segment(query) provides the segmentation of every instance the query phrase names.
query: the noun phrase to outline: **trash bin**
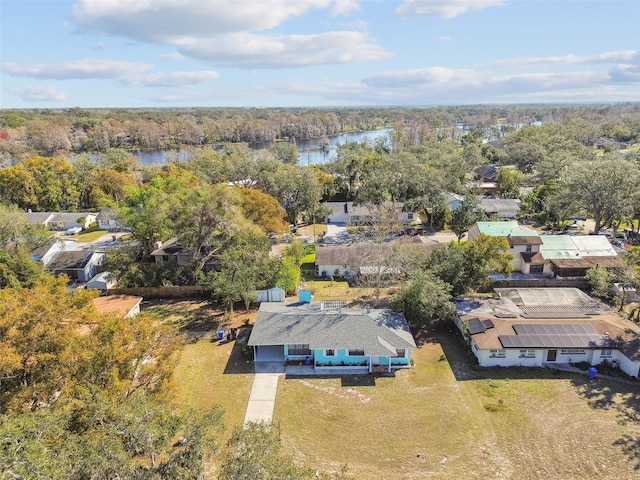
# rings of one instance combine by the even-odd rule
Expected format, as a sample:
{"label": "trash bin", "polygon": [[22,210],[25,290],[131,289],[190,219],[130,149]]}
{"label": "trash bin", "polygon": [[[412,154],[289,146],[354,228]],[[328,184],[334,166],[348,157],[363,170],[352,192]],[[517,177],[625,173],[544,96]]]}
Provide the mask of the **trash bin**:
{"label": "trash bin", "polygon": [[304,364],[306,365],[310,365],[311,362],[310,357],[311,356],[306,356],[304,360]]}
{"label": "trash bin", "polygon": [[589,380],[593,380],[595,377],[596,379],[597,369],[594,367],[590,367],[588,370],[588,376]]}
{"label": "trash bin", "polygon": [[224,330],[219,330],[218,333],[218,340],[223,340],[224,338]]}

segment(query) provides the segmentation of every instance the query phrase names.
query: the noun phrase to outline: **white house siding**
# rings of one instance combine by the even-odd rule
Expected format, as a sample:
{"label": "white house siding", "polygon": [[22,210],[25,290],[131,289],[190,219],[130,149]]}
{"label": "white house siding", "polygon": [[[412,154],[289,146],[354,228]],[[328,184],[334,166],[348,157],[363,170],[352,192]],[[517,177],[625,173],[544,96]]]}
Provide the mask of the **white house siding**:
{"label": "white house siding", "polygon": [[613,353],[617,353],[617,356],[615,358],[619,363],[620,369],[624,372],[631,376],[636,377],[640,376],[640,371],[639,373],[640,366],[640,362],[633,361],[629,359],[621,353],[614,350]]}
{"label": "white house siding", "polygon": [[348,276],[355,275],[353,268],[348,267],[344,265],[319,265],[316,267],[318,276],[332,277],[341,277],[345,276],[345,272]]}
{"label": "white house siding", "polygon": [[520,366],[533,367],[542,366],[543,361],[542,350],[535,350],[535,357],[528,358],[520,356],[520,349],[504,349],[505,357],[498,356],[489,350],[480,350],[474,351],[479,361],[479,365],[485,367],[502,366],[500,367]]}

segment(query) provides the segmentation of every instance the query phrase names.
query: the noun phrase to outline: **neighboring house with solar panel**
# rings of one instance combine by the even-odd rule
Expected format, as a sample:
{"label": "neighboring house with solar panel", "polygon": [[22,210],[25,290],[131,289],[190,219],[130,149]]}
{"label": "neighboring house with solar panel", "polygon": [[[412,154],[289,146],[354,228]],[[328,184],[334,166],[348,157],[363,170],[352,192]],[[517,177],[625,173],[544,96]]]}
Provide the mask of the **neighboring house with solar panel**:
{"label": "neighboring house with solar panel", "polygon": [[346,302],[335,302],[299,303],[262,302],[247,345],[254,349],[255,362],[278,362],[286,365],[299,364],[309,367],[311,373],[335,373],[345,369],[365,372],[387,371],[410,366],[411,352],[417,346],[403,315],[388,309],[351,309],[346,307]]}
{"label": "neighboring house with solar panel", "polygon": [[498,366],[507,367],[514,366],[535,367],[556,364],[586,363],[593,366],[607,361],[629,375],[638,377],[640,368],[640,327],[624,319],[576,288],[500,288],[495,290],[497,295],[493,298],[475,299],[455,302],[457,311],[455,322],[467,341],[480,366],[487,367]]}

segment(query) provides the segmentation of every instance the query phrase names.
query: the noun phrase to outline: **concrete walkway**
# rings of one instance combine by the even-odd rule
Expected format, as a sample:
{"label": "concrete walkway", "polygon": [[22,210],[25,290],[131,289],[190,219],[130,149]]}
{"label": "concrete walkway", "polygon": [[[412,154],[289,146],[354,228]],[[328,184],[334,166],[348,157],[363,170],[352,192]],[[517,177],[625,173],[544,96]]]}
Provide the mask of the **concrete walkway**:
{"label": "concrete walkway", "polygon": [[273,414],[279,379],[284,375],[284,365],[280,362],[256,362],[254,365],[255,374],[252,388],[249,399],[245,416],[244,423],[251,422],[271,422]]}

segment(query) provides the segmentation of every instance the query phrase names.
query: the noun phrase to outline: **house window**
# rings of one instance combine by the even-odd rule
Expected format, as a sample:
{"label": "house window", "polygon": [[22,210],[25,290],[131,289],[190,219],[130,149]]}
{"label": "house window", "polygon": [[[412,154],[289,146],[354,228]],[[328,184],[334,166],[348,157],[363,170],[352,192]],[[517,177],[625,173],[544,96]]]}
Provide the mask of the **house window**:
{"label": "house window", "polygon": [[310,355],[311,353],[310,349],[309,348],[309,344],[292,344],[288,346],[288,354],[291,355]]}
{"label": "house window", "polygon": [[521,349],[519,353],[519,358],[535,358],[536,354],[536,351],[533,349]]}
{"label": "house window", "polygon": [[602,357],[611,357],[612,355],[612,349],[602,349],[600,355]]}
{"label": "house window", "polygon": [[490,350],[490,358],[505,358],[506,356],[506,351],[503,349],[497,349],[493,350],[494,349]]}
{"label": "house window", "polygon": [[365,356],[364,349],[349,349],[348,351],[348,355],[351,356]]}
{"label": "house window", "polygon": [[526,252],[531,252],[532,250],[532,246],[530,245],[526,245]]}
{"label": "house window", "polygon": [[335,354],[335,353],[334,349],[326,349],[325,352],[325,356],[334,356]]}
{"label": "house window", "polygon": [[396,349],[396,353],[395,358],[404,358],[405,356],[405,349]]}
{"label": "house window", "polygon": [[561,349],[561,354],[585,354],[585,349],[571,348],[567,349]]}
{"label": "house window", "polygon": [[413,220],[414,216],[415,215],[411,212],[407,213],[407,216],[408,220]]}
{"label": "house window", "polygon": [[169,257],[168,255],[164,255],[162,256],[163,262],[167,262],[169,261]]}

